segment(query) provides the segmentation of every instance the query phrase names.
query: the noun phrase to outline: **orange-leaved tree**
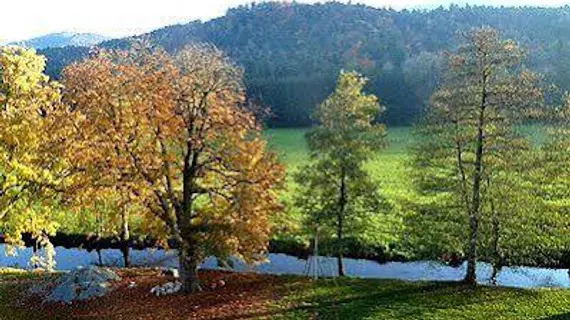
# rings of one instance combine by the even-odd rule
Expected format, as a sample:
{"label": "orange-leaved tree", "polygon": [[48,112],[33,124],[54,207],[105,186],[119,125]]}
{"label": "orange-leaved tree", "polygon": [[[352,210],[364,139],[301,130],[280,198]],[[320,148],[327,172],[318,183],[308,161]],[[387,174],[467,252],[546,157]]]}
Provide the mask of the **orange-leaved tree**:
{"label": "orange-leaved tree", "polygon": [[90,59],[67,68],[64,75],[67,99],[75,110],[83,115],[76,126],[83,150],[74,153],[77,161],[90,170],[85,170],[88,184],[122,189],[126,198],[144,205],[147,214],[163,223],[166,236],[176,240],[184,292],[194,292],[200,290],[197,270],[203,259],[210,255],[221,257],[237,256],[248,262],[254,262],[264,258],[270,234],[270,215],[279,211],[278,190],[282,184],[284,172],[274,153],[268,151],[256,116],[246,105],[242,70],[234,65],[217,49],[208,45],[193,45],[172,56],[160,50],[139,47],[127,52],[101,53]]}

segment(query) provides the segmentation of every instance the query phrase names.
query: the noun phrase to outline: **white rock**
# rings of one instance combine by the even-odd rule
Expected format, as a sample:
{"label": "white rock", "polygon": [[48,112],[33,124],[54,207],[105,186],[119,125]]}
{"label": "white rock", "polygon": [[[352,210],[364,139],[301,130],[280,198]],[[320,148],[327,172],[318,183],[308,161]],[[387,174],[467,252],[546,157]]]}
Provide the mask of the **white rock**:
{"label": "white rock", "polygon": [[121,280],[117,274],[110,270],[93,266],[85,268],[77,268],[62,276],[57,285],[48,295],[46,300],[53,302],[61,302],[70,303],[76,300],[88,300],[94,297],[101,297],[109,293],[112,289],[110,282]]}
{"label": "white rock", "polygon": [[179,292],[182,288],[182,283],[178,281],[174,282],[169,282],[161,286],[156,286],[151,289],[151,294],[153,294],[157,296],[173,294]]}

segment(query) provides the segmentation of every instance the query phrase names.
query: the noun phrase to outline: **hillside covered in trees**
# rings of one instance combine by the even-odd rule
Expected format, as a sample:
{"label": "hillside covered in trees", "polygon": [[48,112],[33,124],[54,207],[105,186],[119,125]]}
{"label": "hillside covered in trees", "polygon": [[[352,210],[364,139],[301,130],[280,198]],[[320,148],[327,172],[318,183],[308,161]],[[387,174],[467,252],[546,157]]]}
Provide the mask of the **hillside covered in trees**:
{"label": "hillside covered in trees", "polygon": [[[443,69],[445,51],[454,49],[461,38],[461,33],[475,27],[486,25],[497,29],[506,37],[517,41],[528,50],[525,65],[545,74],[547,81],[558,84],[562,92],[570,88],[570,62],[566,53],[570,47],[570,7],[554,8],[504,8],[477,6],[438,8],[430,11],[416,10],[399,11],[336,3],[319,4],[263,3],[230,9],[224,17],[205,22],[196,22],[166,27],[142,36],[172,52],[178,51],[191,42],[210,42],[221,49],[245,69],[248,97],[271,107],[274,115],[270,122],[271,126],[305,126],[311,123],[310,116],[314,107],[330,94],[340,69],[355,70],[369,77],[368,90],[379,96],[387,109],[382,118],[390,125],[408,124],[416,120],[426,102],[437,86]],[[48,74],[57,79],[64,66],[89,54],[90,49],[79,47],[45,49],[41,52],[48,57]],[[110,48],[125,48],[134,38],[106,41],[100,46]]]}

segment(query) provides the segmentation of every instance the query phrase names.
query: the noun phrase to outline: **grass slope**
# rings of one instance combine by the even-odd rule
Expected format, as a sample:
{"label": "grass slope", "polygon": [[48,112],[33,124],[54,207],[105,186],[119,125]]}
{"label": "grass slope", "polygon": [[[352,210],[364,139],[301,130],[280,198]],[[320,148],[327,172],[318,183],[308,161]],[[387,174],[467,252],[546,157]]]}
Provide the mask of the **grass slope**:
{"label": "grass slope", "polygon": [[[410,159],[409,150],[413,142],[413,127],[388,127],[387,147],[376,155],[367,163],[366,167],[375,181],[379,182],[382,196],[392,205],[394,214],[389,217],[378,217],[378,223],[372,223],[369,229],[359,235],[360,240],[371,245],[381,245],[388,243],[399,242],[400,232],[396,232],[402,225],[401,221],[404,210],[403,205],[406,201],[415,196],[413,192],[413,187],[408,177],[407,161]],[[284,219],[276,221],[279,226],[288,225],[288,234],[279,234],[275,237],[295,235],[306,244],[308,240],[300,230],[295,230],[295,226],[302,226],[302,216],[292,204],[296,190],[296,185],[292,178],[292,174],[299,170],[301,166],[307,163],[310,158],[308,148],[304,136],[308,129],[274,129],[266,131],[266,136],[269,142],[269,146],[280,155],[280,160],[285,164],[289,178],[283,198],[289,205]]]}

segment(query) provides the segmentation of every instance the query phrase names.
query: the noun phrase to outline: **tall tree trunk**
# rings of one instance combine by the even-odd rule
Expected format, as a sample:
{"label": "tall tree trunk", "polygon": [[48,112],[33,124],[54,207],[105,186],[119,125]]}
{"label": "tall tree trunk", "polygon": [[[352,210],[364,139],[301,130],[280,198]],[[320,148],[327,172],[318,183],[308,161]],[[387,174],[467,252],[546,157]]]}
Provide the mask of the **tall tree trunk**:
{"label": "tall tree trunk", "polygon": [[96,250],[98,257],[99,268],[103,266],[103,262],[101,248],[98,247]]}
{"label": "tall tree trunk", "polygon": [[346,274],[345,273],[343,262],[343,257],[344,245],[343,243],[344,213],[346,205],[346,180],[344,168],[341,171],[341,183],[340,192],[338,217],[337,234],[337,239],[338,243],[337,253],[338,275],[343,278]]}
{"label": "tall tree trunk", "polygon": [[122,208],[121,215],[122,224],[121,237],[121,250],[123,255],[124,265],[125,268],[129,268],[131,266],[130,259],[130,247],[129,243],[130,239],[130,234],[128,216],[127,210],[124,208]]}
{"label": "tall tree trunk", "polygon": [[198,272],[198,268],[200,263],[199,259],[195,257],[194,252],[186,246],[180,246],[179,257],[180,279],[182,283],[182,291],[188,293],[195,293],[201,291],[201,290]]}
{"label": "tall tree trunk", "polygon": [[97,211],[96,217],[97,231],[96,235],[97,237],[97,246],[96,250],[98,257],[99,268],[103,266],[103,261],[101,249],[102,223],[102,219],[100,211]]}
{"label": "tall tree trunk", "polygon": [[[34,238],[32,238],[33,244],[32,249],[33,247],[33,256],[36,257],[37,257],[38,253],[38,241]],[[35,269],[39,268],[39,265],[37,263],[33,263],[32,268]]]}
{"label": "tall tree trunk", "polygon": [[343,277],[346,275],[345,272],[343,262],[343,252],[344,248],[343,243],[343,219],[342,215],[339,214],[338,220],[337,233],[338,246],[337,253],[338,276]]}
{"label": "tall tree trunk", "polygon": [[487,103],[487,90],[486,86],[487,82],[487,76],[483,67],[481,83],[481,101],[479,107],[479,111],[477,127],[477,135],[475,159],[473,183],[472,204],[470,212],[470,228],[467,271],[464,281],[469,284],[476,284],[477,281],[476,274],[477,250],[479,225],[479,216],[481,204],[481,183],[483,176],[483,157],[485,138],[485,133],[484,129],[485,123],[485,111]]}
{"label": "tall tree trunk", "polygon": [[502,267],[502,256],[500,250],[500,224],[496,211],[495,213],[493,202],[492,205],[493,216],[492,223],[492,231],[493,253],[493,270],[491,278],[492,285],[497,283],[497,277]]}
{"label": "tall tree trunk", "polygon": [[[482,142],[478,142],[475,164],[475,171],[473,188],[472,205],[470,213],[470,232],[469,239],[468,260],[467,271],[465,281],[470,284],[476,284],[476,269],[477,255],[478,233],[479,220],[480,202],[480,184],[481,180],[482,154]],[[477,140],[481,141],[482,137]],[[481,130],[480,133],[482,136]]]}

